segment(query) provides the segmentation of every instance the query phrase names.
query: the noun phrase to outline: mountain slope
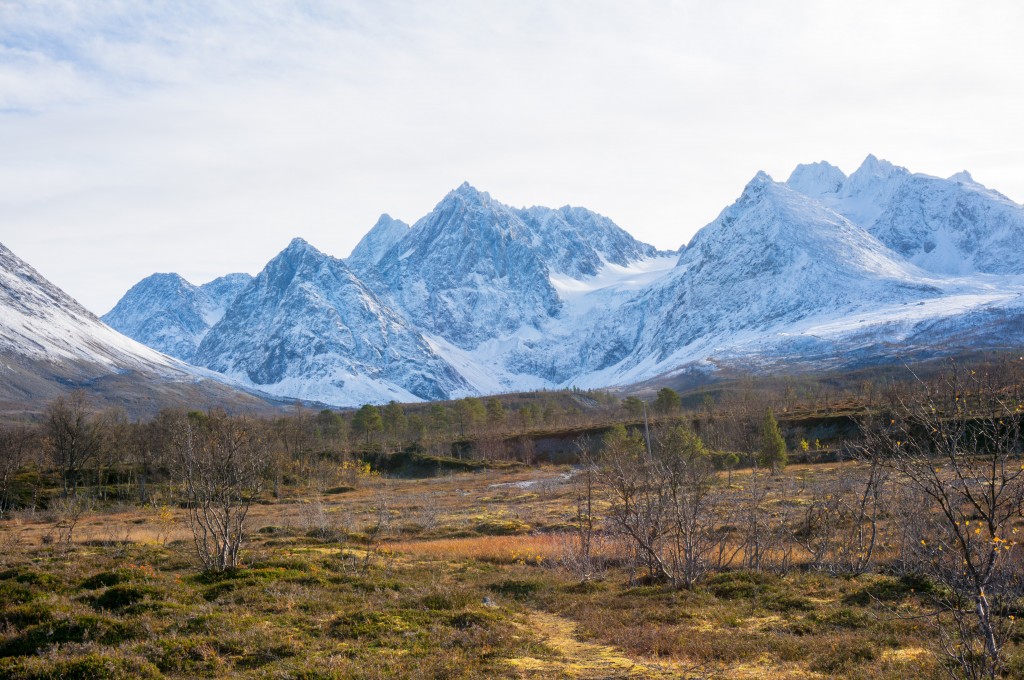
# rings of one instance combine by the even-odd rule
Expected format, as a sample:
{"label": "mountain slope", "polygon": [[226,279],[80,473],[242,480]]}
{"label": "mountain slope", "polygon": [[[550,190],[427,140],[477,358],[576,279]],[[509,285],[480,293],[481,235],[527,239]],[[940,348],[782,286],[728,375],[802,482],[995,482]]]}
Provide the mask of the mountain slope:
{"label": "mountain slope", "polygon": [[752,342],[768,353],[779,334],[809,318],[844,316],[885,304],[901,305],[937,297],[943,293],[941,282],[903,260],[862,229],[814,200],[760,173],[746,187],[741,197],[694,237],[673,271],[657,280],[599,322],[579,352],[590,359],[591,374],[582,384],[630,382]]}
{"label": "mountain slope", "polygon": [[790,187],[816,198],[870,232],[886,245],[914,264],[935,273],[954,275],[977,273],[1008,274],[1024,274],[1024,260],[1009,256],[1024,244],[1024,207],[974,181],[969,173],[963,172],[946,179],[915,173],[869,155],[859,169],[836,185],[836,181],[842,174],[838,170],[827,180],[809,181],[810,166],[799,166],[788,182]]}
{"label": "mountain slope", "polygon": [[320,401],[338,405],[356,405],[369,401],[393,399],[407,401],[448,398],[451,393],[469,388],[456,371],[435,354],[421,335],[367,288],[342,261],[327,256],[300,239],[296,239],[274,258],[235,300],[220,322],[205,336],[196,353],[196,362],[273,394]]}
{"label": "mountain slope", "polygon": [[184,361],[192,361],[201,340],[212,326],[223,316],[224,312],[241,290],[251,281],[252,277],[246,274],[230,274],[200,286],[195,286],[176,274],[154,274],[144,279],[130,289],[110,312],[103,316],[102,320],[116,330],[154,349]]}
{"label": "mountain slope", "polygon": [[88,389],[97,405],[114,404],[127,409],[131,414],[150,413],[163,406],[177,403],[199,409],[217,403],[229,407],[266,409],[267,403],[212,380],[212,375],[172,359],[116,332],[0,244],[0,410],[29,411],[39,409],[48,400],[77,388]]}
{"label": "mountain slope", "polygon": [[562,302],[550,279],[553,274],[578,279],[596,275],[607,263],[624,265],[659,254],[653,247],[639,242],[608,219],[584,209],[567,206],[557,210],[539,207],[514,210],[466,183],[448,194],[431,213],[415,223],[406,236],[392,246],[379,261],[379,276],[367,272],[367,282],[382,295],[389,296],[414,324],[463,350],[471,350],[486,342],[520,332],[525,328],[537,328],[560,313]]}
{"label": "mountain slope", "polygon": [[388,250],[408,234],[410,227],[404,222],[392,218],[386,214],[382,214],[375,225],[360,241],[346,260],[346,264],[351,268],[358,271],[377,265]]}
{"label": "mountain slope", "polygon": [[[810,367],[892,360],[903,351],[930,352],[1024,344],[1024,276],[1013,275],[1019,259],[1004,255],[1024,251],[1024,232],[1016,227],[1021,207],[961,174],[947,180],[918,175],[870,156],[851,177],[826,162],[799,166],[785,185],[760,172],[733,203],[677,253],[662,252],[636,240],[605,217],[580,208],[511,208],[464,183],[411,227],[384,215],[345,261],[333,259],[298,240],[266,267],[201,341],[195,361],[275,394],[349,405],[372,401],[445,398],[525,389],[620,386],[681,370],[736,366],[754,370],[778,366]],[[938,261],[923,239],[938,233],[947,235],[946,260]]]}

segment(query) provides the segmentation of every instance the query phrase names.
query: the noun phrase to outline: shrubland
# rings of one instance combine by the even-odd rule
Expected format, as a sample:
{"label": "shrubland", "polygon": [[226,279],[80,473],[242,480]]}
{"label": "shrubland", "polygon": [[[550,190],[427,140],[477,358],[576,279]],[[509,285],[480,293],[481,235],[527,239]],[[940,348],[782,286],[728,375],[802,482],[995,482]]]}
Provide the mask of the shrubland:
{"label": "shrubland", "polygon": [[165,411],[151,421],[131,423],[116,413],[94,413],[82,395],[56,402],[42,421],[6,425],[0,434],[0,675],[7,677],[855,677],[1017,677],[1024,672],[1020,610],[1024,602],[1024,556],[1016,538],[1024,525],[1023,393],[1017,372],[951,367],[936,376],[859,391],[823,405],[784,393],[776,398],[674,399],[663,390],[653,402],[577,392],[407,407],[386,405],[346,413],[300,409],[267,421],[220,413]]}

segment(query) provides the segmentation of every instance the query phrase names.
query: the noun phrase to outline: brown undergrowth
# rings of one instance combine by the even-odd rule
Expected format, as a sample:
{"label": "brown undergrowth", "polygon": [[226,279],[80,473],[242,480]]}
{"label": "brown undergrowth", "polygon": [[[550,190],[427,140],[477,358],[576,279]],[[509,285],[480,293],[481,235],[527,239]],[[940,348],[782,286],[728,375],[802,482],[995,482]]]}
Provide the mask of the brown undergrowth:
{"label": "brown undergrowth", "polygon": [[[944,676],[922,594],[929,584],[882,574],[839,577],[794,566],[787,575],[731,569],[712,575],[688,591],[645,581],[621,545],[607,541],[596,555],[605,568],[584,581],[563,563],[577,517],[576,490],[566,468],[540,468],[524,471],[467,473],[419,480],[378,479],[357,489],[330,494],[299,493],[254,506],[244,568],[221,574],[199,572],[172,508],[110,509],[87,516],[70,546],[45,544],[49,518],[22,514],[0,525],[0,676],[15,678],[89,677],[416,678],[658,678],[936,678]],[[799,504],[811,476],[848,474],[849,465],[794,467],[771,483],[769,502]],[[736,472],[731,484],[742,488],[746,475]]]}

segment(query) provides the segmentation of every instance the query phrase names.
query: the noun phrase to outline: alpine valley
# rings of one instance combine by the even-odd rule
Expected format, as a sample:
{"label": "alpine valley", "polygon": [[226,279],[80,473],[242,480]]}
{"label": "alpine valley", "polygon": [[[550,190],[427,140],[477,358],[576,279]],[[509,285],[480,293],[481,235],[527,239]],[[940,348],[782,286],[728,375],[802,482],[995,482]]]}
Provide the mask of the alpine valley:
{"label": "alpine valley", "polygon": [[850,177],[826,162],[798,166],[785,184],[758,172],[735,202],[677,251],[665,252],[640,242],[606,218],[582,208],[510,208],[466,183],[446,195],[433,211],[410,226],[384,214],[345,260],[332,257],[296,238],[255,277],[235,273],[198,287],[173,274],[155,274],[136,284],[102,320],[128,337],[232,382],[273,395],[347,407],[367,402],[431,400],[520,390],[625,386],[688,375],[713,376],[721,370],[767,371],[840,369],[971,351],[1020,347],[1024,336],[1024,208],[963,172],[946,179],[913,173],[870,155]]}

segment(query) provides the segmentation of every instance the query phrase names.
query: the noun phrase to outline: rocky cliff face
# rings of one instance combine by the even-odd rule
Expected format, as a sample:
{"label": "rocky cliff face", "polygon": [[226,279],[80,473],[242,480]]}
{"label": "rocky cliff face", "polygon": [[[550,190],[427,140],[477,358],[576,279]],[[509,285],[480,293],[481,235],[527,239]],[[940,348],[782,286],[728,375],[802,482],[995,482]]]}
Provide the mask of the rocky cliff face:
{"label": "rocky cliff face", "polygon": [[103,316],[102,320],[116,330],[154,349],[184,361],[192,361],[200,342],[211,327],[219,321],[226,309],[242,289],[251,281],[252,277],[246,274],[230,274],[200,286],[195,286],[176,274],[152,274],[131,288],[112,310]]}
{"label": "rocky cliff face", "polygon": [[460,375],[434,353],[420,333],[374,294],[352,272],[344,262],[325,255],[298,238],[268,264],[244,290],[200,344],[194,360],[198,364],[253,385],[272,394],[337,404],[395,398],[406,401],[444,398],[454,391],[470,389]]}
{"label": "rocky cliff face", "polygon": [[346,261],[334,260],[298,239],[243,288],[219,321],[211,323],[194,288],[167,276],[124,298],[121,316],[151,321],[132,331],[154,343],[199,339],[195,362],[276,394],[348,405],[392,399],[431,399],[521,389],[622,385],[693,367],[709,370],[731,362],[754,368],[789,362],[825,366],[853,358],[863,363],[912,347],[923,352],[1023,342],[1024,276],[1020,276],[1024,246],[1024,208],[961,173],[947,180],[915,174],[871,156],[850,176],[824,162],[800,166],[784,185],[759,172],[736,200],[677,253],[661,252],[636,240],[605,217],[580,208],[511,208],[464,183],[411,227],[384,215]]}
{"label": "rocky cliff face", "polygon": [[978,183],[965,171],[946,179],[911,172],[869,155],[860,168],[837,184],[838,174],[811,182],[805,166],[800,166],[788,182],[790,187],[817,199],[865,229],[898,254],[924,269],[937,273],[955,275],[978,273],[1009,274],[1024,274],[1024,259],[1011,256],[1024,242],[1024,209],[1003,195]]}

